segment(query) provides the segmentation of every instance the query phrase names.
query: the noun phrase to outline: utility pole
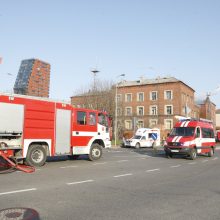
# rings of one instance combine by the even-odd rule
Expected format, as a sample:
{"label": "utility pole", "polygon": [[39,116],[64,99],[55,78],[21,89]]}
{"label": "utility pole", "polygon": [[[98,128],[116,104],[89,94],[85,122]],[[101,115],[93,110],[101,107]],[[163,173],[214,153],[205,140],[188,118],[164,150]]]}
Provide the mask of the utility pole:
{"label": "utility pole", "polygon": [[[116,88],[115,93],[115,127],[114,131],[115,137],[115,147],[117,143],[117,128],[118,130],[117,125],[118,121],[117,120],[118,114],[117,116],[118,104],[118,99],[117,101],[118,97],[117,98],[118,94],[117,93],[118,83],[117,81],[116,83],[115,90]],[[118,75],[117,78],[119,77],[123,77],[126,75],[124,74],[120,74],[122,75]]]}

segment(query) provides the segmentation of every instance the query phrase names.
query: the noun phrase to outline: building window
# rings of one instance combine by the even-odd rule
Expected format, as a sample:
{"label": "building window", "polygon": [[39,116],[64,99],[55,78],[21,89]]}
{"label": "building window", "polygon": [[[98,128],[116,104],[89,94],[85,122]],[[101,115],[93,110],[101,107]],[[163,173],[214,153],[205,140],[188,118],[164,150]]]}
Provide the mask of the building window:
{"label": "building window", "polygon": [[132,128],[132,121],[130,120],[125,120],[125,128],[129,130],[133,129]]}
{"label": "building window", "polygon": [[121,108],[117,108],[117,116],[121,116],[122,114],[122,109]]}
{"label": "building window", "polygon": [[132,94],[130,93],[126,94],[125,95],[125,101],[127,102],[131,102],[132,100]]}
{"label": "building window", "polygon": [[142,91],[141,93],[137,93],[137,101],[141,101],[140,102],[144,101],[144,93]]}
{"label": "building window", "polygon": [[172,91],[170,90],[165,90],[164,93],[164,99],[167,100],[172,100],[173,96]]}
{"label": "building window", "polygon": [[153,105],[155,106],[150,106],[150,115],[157,115],[158,114],[157,110],[157,106]]}
{"label": "building window", "polygon": [[132,114],[132,107],[126,107],[125,110],[125,115],[127,116],[131,116]]}
{"label": "building window", "polygon": [[144,128],[144,121],[142,120],[138,120],[137,123],[137,127],[140,128]]}
{"label": "building window", "polygon": [[121,97],[122,95],[121,94],[117,94],[117,101],[118,103],[122,101]]}
{"label": "building window", "polygon": [[165,129],[168,129],[169,130],[173,128],[173,120],[171,119],[165,119],[164,121]]}
{"label": "building window", "polygon": [[173,113],[173,106],[171,105],[166,105],[165,108],[165,115],[172,115]]}
{"label": "building window", "polygon": [[153,127],[157,125],[158,123],[157,119],[150,119],[149,122],[150,127]]}
{"label": "building window", "polygon": [[158,91],[151,91],[150,94],[150,100],[157,100],[158,99],[157,95],[158,97],[157,92]]}
{"label": "building window", "polygon": [[137,115],[144,115],[144,107],[142,106],[138,106],[137,109]]}

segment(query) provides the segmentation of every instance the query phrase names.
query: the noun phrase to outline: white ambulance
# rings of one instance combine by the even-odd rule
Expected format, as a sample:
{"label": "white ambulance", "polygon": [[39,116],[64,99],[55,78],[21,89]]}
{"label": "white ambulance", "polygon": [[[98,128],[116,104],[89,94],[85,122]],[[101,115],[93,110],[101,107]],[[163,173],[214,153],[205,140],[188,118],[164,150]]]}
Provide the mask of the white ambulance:
{"label": "white ambulance", "polygon": [[160,146],[160,130],[156,128],[150,129],[152,128],[139,128],[136,132],[134,136],[130,139],[125,140],[125,141],[124,145],[127,147],[136,147],[134,148],[147,147]]}

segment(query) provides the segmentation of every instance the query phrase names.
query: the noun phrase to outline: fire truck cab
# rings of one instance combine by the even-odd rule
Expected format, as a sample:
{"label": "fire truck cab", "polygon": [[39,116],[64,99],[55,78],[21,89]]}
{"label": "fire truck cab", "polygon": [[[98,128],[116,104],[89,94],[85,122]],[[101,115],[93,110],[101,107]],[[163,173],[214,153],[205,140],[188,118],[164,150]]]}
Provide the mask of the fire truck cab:
{"label": "fire truck cab", "polygon": [[67,102],[53,101],[47,98],[43,98],[11,94],[13,95],[0,94],[0,156],[2,151],[9,157],[13,157],[19,160],[24,160],[28,165],[37,166],[41,166],[45,163],[47,156],[52,156],[67,155],[72,158],[76,158],[80,155],[87,154],[90,160],[98,160],[102,155],[102,148],[107,148],[111,147],[110,134],[110,122],[107,113],[95,110],[80,108],[75,108]]}
{"label": "fire truck cab", "polygon": [[191,160],[196,159],[197,154],[205,154],[211,157],[214,155],[215,149],[215,139],[213,127],[211,121],[204,119],[198,119],[200,120],[187,118],[183,119],[176,123],[174,127],[164,143],[164,148],[166,156],[169,158],[176,154],[181,154],[190,157]]}

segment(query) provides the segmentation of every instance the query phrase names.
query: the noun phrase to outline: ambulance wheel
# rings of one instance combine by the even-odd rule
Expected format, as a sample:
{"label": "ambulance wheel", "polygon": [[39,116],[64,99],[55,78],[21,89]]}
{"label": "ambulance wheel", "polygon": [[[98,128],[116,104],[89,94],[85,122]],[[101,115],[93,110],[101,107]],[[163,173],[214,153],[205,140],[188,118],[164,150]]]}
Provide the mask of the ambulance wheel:
{"label": "ambulance wheel", "polygon": [[211,146],[210,152],[208,152],[208,156],[211,157],[214,155],[214,150]]}
{"label": "ambulance wheel", "polygon": [[138,149],[140,148],[140,143],[136,143],[135,148]]}
{"label": "ambulance wheel", "polygon": [[195,160],[197,156],[197,153],[195,148],[192,148],[190,152],[189,157],[191,160]]}
{"label": "ambulance wheel", "polygon": [[31,166],[38,167],[43,166],[45,164],[47,156],[46,150],[43,146],[39,145],[31,145],[29,148],[25,161],[26,164]]}
{"label": "ambulance wheel", "polygon": [[100,159],[102,155],[102,147],[98,144],[92,144],[89,155],[87,156],[89,156],[89,160],[92,161]]}

